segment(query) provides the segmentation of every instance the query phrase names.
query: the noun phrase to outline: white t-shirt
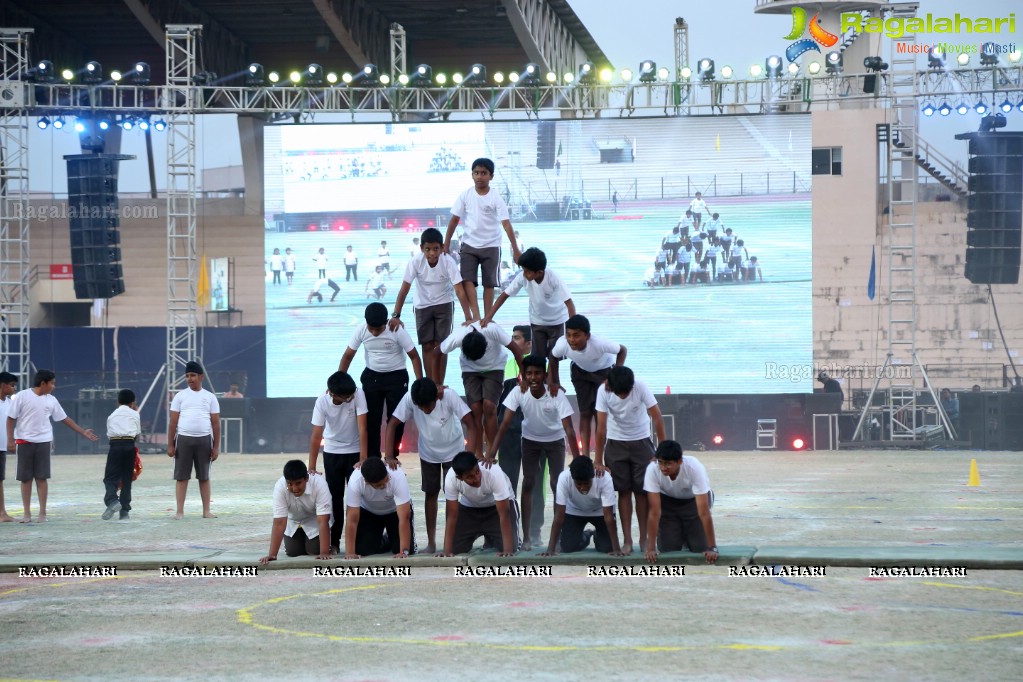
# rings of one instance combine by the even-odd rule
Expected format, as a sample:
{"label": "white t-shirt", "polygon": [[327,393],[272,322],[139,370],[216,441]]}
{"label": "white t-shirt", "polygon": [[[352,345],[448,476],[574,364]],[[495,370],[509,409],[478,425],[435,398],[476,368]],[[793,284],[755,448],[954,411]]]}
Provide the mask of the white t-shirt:
{"label": "white t-shirt", "polygon": [[331,396],[326,393],[318,397],[315,403],[311,422],[312,426],[323,426],[324,451],[336,454],[352,454],[361,452],[357,416],[367,414],[368,410],[365,394],[361,388],[356,388],[354,400],[335,405]]}
{"label": "white t-shirt", "polygon": [[502,221],[510,219],[508,208],[503,198],[492,188],[484,195],[478,195],[474,187],[470,187],[458,196],[451,210],[452,215],[459,217],[463,227],[462,243],[477,248],[501,247]]}
{"label": "white t-shirt", "polygon": [[284,263],[285,267],[285,271],[289,273],[294,273],[296,269],[296,259],[294,254],[286,254]]}
{"label": "white t-shirt", "polygon": [[705,202],[702,198],[695,198],[691,201],[689,210],[694,214],[700,214],[708,211],[707,206]]}
{"label": "white t-shirt", "polygon": [[385,273],[373,271],[375,272],[368,278],[366,289],[369,290],[375,290],[384,284]]}
{"label": "white t-shirt", "polygon": [[600,476],[595,476],[587,494],[583,495],[576,487],[571,477],[571,472],[566,468],[560,473],[556,486],[555,503],[566,507],[566,514],[588,517],[602,516],[604,507],[615,507],[617,499],[610,475]]}
{"label": "white t-shirt", "polygon": [[377,337],[370,333],[367,325],[364,321],[356,330],[347,347],[357,351],[361,344],[365,346],[365,361],[366,367],[377,372],[387,372],[405,369],[407,356],[415,347],[414,343],[404,327],[399,327],[395,332],[386,327]]}
{"label": "white t-shirt", "polygon": [[397,506],[411,502],[410,491],[405,473],[400,468],[395,470],[388,469],[388,479],[384,488],[377,489],[367,483],[363,477],[361,470],[357,469],[353,472],[347,485],[345,502],[347,507],[359,507],[377,515],[384,515],[396,512]]}
{"label": "white t-shirt", "polygon": [[283,257],[279,254],[273,254],[270,258],[270,266],[271,270],[275,271],[279,271],[283,269],[284,265],[284,261]]}
{"label": "white t-shirt", "polygon": [[135,437],[141,434],[141,425],[140,416],[138,412],[127,405],[120,405],[107,417],[107,434],[108,438],[116,438]]}
{"label": "white t-shirt", "polygon": [[325,270],[329,261],[328,255],[322,254],[318,254],[314,258],[315,263],[319,269]]}
{"label": "white t-shirt", "polygon": [[8,414],[13,401],[13,395],[5,399],[0,401],[0,452],[6,451],[7,447],[7,426],[6,428]]}
{"label": "white t-shirt", "polygon": [[358,261],[357,254],[353,251],[345,251],[344,258],[344,263],[347,265],[356,265]]}
{"label": "white t-shirt", "polygon": [[469,360],[460,352],[460,365],[463,372],[485,372],[497,370],[504,370],[506,362],[506,348],[512,341],[511,336],[498,324],[491,322],[484,328],[480,328],[477,323],[467,326],[457,326],[452,332],[441,344],[440,349],[442,353],[449,354],[456,349],[461,350],[462,339],[473,330],[481,332],[487,340],[487,347],[482,357],[474,362]]}
{"label": "white t-shirt", "polygon": [[564,438],[565,434],[562,419],[573,416],[574,412],[564,391],[560,391],[556,397],[552,397],[545,386],[543,395],[539,398],[534,397],[529,389],[524,393],[518,388],[511,389],[503,404],[513,412],[522,409],[523,419],[521,427],[522,437],[537,442],[555,442]]}
{"label": "white t-shirt", "polygon": [[644,478],[644,492],[657,492],[678,499],[692,499],[697,495],[701,495],[710,491],[709,479],[705,467],[694,457],[685,454],[682,459],[680,470],[675,480],[672,480],[661,472],[656,461],[650,463],[646,470]]}
{"label": "white t-shirt", "polygon": [[301,526],[308,538],[316,538],[319,534],[318,515],[330,515],[329,523],[332,527],[334,521],[332,511],[333,507],[331,495],[325,477],[310,475],[303,495],[297,497],[287,489],[287,481],[283,475],[278,479],[273,492],[273,518],[288,518],[285,535],[292,537],[297,529]]}
{"label": "white t-shirt", "polygon": [[380,258],[382,262],[388,262],[390,255],[389,249],[385,247],[381,247],[378,251],[378,258]]}
{"label": "white t-shirt", "polygon": [[68,417],[53,394],[38,395],[31,389],[25,389],[12,396],[13,402],[10,406],[8,416],[17,420],[14,431],[14,438],[33,443],[52,442],[53,438],[52,421],[62,421]]}
{"label": "white t-shirt", "polygon": [[559,337],[552,350],[553,357],[560,359],[569,359],[581,369],[589,372],[593,372],[605,369],[615,364],[617,355],[621,349],[620,344],[605,339],[599,336],[591,334],[585,347],[580,351],[576,351],[571,348],[565,336]]}
{"label": "white t-shirt", "polygon": [[489,469],[481,466],[481,485],[477,488],[460,481],[457,477],[453,468],[448,470],[444,483],[445,499],[451,501],[459,501],[467,507],[482,508],[495,506],[496,501],[512,499],[514,496],[509,478],[499,466],[493,466]]}
{"label": "white t-shirt", "polygon": [[180,413],[177,428],[177,434],[195,437],[207,436],[212,434],[212,427],[210,415],[220,413],[219,402],[214,394],[204,389],[196,391],[186,388],[174,396],[171,406],[171,411]]}
{"label": "white t-shirt", "polygon": [[545,271],[543,282],[527,281],[523,273],[519,272],[503,292],[508,296],[514,296],[524,287],[529,298],[529,319],[532,324],[541,325],[556,325],[563,324],[568,318],[568,311],[565,301],[571,298],[571,294],[557,275],[549,269]]}
{"label": "white t-shirt", "polygon": [[447,254],[442,253],[436,265],[431,268],[424,253],[419,253],[408,262],[403,278],[404,282],[411,284],[415,282],[413,293],[413,305],[418,308],[449,303],[454,300],[454,294],[453,285],[462,281],[458,266],[454,258]]}
{"label": "white t-shirt", "polygon": [[607,413],[607,438],[624,441],[644,440],[650,438],[650,427],[648,409],[657,405],[656,399],[644,382],[636,380],[633,388],[626,398],[622,399],[607,389],[606,385],[601,385],[597,392],[596,411]]}
{"label": "white t-shirt", "polygon": [[418,443],[420,460],[432,463],[441,463],[450,462],[455,454],[465,449],[465,444],[461,421],[463,416],[469,413],[470,409],[460,397],[452,390],[445,390],[432,412],[427,414],[413,403],[410,393],[405,394],[393,412],[393,416],[406,424],[410,418],[414,421],[419,432]]}

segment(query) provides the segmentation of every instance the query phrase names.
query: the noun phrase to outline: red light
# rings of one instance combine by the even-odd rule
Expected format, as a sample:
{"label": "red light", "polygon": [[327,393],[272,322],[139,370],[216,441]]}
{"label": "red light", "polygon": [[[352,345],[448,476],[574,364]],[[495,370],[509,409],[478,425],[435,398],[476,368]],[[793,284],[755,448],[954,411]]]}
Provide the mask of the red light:
{"label": "red light", "polygon": [[715,434],[712,439],[713,444],[716,445],[720,446],[723,442],[724,440],[723,436],[719,434]]}
{"label": "red light", "polygon": [[386,227],[388,228],[392,228],[393,227],[393,223],[389,221],[386,223]]}
{"label": "red light", "polygon": [[804,448],[805,444],[804,440],[801,438],[795,438],[792,442],[792,446],[794,450],[801,450]]}
{"label": "red light", "polygon": [[368,223],[363,225],[363,229],[369,229],[369,225]]}
{"label": "red light", "polygon": [[432,221],[428,221],[427,223],[428,227],[434,227],[434,222]]}
{"label": "red light", "polygon": [[315,224],[311,224],[308,226],[308,230],[311,231],[316,231],[318,228],[319,227]]}

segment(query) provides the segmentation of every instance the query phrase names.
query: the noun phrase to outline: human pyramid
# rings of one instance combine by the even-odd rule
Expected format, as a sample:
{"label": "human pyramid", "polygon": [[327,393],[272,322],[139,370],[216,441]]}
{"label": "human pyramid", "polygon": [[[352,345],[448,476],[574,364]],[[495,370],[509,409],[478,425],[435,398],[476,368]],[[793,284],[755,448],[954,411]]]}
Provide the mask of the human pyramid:
{"label": "human pyramid", "polygon": [[[392,313],[382,303],[372,301],[314,407],[308,461],[287,461],[273,491],[273,520],[269,550],[260,563],[277,560],[282,542],[287,556],[313,555],[322,560],[388,554],[396,558],[418,553],[452,556],[470,551],[480,537],[501,556],[542,548],[541,556],[582,551],[592,543],[598,551],[619,557],[633,553],[632,517],[638,516],[639,550],[653,563],[661,550],[702,552],[710,564],[718,558],[711,511],[713,495],[705,467],[666,436],[660,410],[650,389],[626,365],[626,347],[591,333],[590,319],[577,313],[568,288],[548,266],[545,252],[535,247],[520,252],[504,199],[490,188],[495,164],[482,157],[472,162],[473,185],[455,199],[446,235],[431,227],[420,235],[420,253],[408,262]],[[204,516],[211,517],[209,467],[218,454],[219,406],[216,396],[202,388],[203,369],[194,360],[185,368],[188,387],[175,396],[171,407],[167,454],[174,458],[179,519],[193,468],[199,481]],[[420,551],[415,539],[411,493],[397,450],[409,419],[417,425],[427,543]],[[130,508],[130,470],[112,441],[107,478],[123,484],[119,497],[108,484],[104,519]],[[514,337],[494,320],[505,301],[524,289],[529,297],[529,325],[515,325]],[[544,468],[549,469],[554,515],[547,547],[541,546],[536,519],[543,512],[541,488]],[[503,228],[521,270],[496,298]],[[444,386],[448,353],[458,348],[466,400]],[[560,363],[568,359],[579,410],[579,440],[572,423],[573,409],[560,382]],[[400,318],[411,290],[421,356]],[[361,346],[366,364],[358,386],[348,371]],[[442,491],[446,505],[443,543],[437,541],[438,501]],[[464,225],[458,261],[448,252],[459,221]],[[453,326],[454,299],[462,309],[464,324]],[[477,297],[480,276],[484,295],[482,316]],[[406,363],[410,359],[415,377],[410,386]],[[522,478],[521,496],[515,499],[520,470]],[[658,438],[656,450],[651,439],[651,422]],[[590,453],[591,432],[595,427],[594,450]],[[383,444],[379,435],[386,415]],[[566,447],[572,458],[566,470]],[[498,424],[498,405],[505,409]]]}

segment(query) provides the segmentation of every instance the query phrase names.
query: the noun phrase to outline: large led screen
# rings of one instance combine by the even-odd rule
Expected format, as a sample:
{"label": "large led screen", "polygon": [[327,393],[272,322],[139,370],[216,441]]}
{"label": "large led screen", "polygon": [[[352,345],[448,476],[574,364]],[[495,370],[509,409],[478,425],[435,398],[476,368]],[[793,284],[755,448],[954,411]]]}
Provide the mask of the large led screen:
{"label": "large led screen", "polygon": [[[811,392],[812,366],[811,272],[810,119],[805,114],[600,120],[274,126],[266,130],[266,307],[268,396],[297,397],[317,394],[338,362],[367,304],[377,298],[392,308],[407,260],[419,249],[412,242],[428,226],[445,231],[455,197],[472,185],[470,163],[479,156],[493,158],[497,169],[491,188],[505,198],[521,245],[543,249],[549,265],[569,287],[576,310],[590,319],[594,333],[628,346],[628,366],[657,393],[708,394]],[[701,229],[687,229],[693,249],[676,248],[673,232],[698,191],[707,205]],[[525,292],[504,304],[495,320],[506,329],[529,322]],[[447,385],[462,391],[457,353],[448,358]],[[517,270],[505,239],[502,278],[511,278]],[[382,262],[391,268],[381,272],[383,289],[366,285]],[[416,341],[411,294],[403,318]],[[719,213],[716,245],[708,228],[713,213]],[[357,377],[363,367],[361,349],[350,371]],[[357,269],[350,271],[345,261],[350,252],[358,257]],[[719,239],[731,230],[729,257]],[[707,274],[693,273],[705,258]],[[571,393],[566,367],[562,378]]]}

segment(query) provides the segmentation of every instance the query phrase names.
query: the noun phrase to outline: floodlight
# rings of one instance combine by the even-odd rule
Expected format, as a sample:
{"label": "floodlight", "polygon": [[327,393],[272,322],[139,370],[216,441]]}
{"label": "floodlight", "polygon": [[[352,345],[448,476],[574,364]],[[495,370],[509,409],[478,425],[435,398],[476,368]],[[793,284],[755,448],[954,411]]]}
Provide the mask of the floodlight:
{"label": "floodlight", "polygon": [[685,80],[689,80],[692,75],[692,70],[689,66],[685,66],[680,69],[680,74],[681,79]]}
{"label": "floodlight", "polygon": [[970,108],[964,101],[959,103],[959,104],[956,108],[957,113],[961,115],[966,115],[970,110]]}
{"label": "floodlight", "polygon": [[55,79],[56,73],[52,61],[42,59],[30,73],[30,79],[38,83],[52,83]]}
{"label": "floodlight", "polygon": [[599,78],[601,82],[608,83],[612,81],[614,73],[612,68],[606,67],[600,70],[599,74]]}
{"label": "floodlight", "polygon": [[123,75],[121,71],[115,69],[110,72],[110,79],[115,83],[119,83],[122,79]]}
{"label": "floodlight", "polygon": [[951,106],[947,102],[943,102],[938,109],[939,114],[943,116],[948,116],[952,110]]}
{"label": "floodlight", "polygon": [[322,86],[324,75],[322,66],[314,63],[309,65],[305,71],[304,78],[305,83],[310,86]]}
{"label": "floodlight", "polygon": [[828,52],[825,58],[826,70],[827,74],[840,74],[843,69],[844,59],[841,53],[836,51]]}
{"label": "floodlight", "polygon": [[508,74],[508,81],[513,84],[517,84],[520,79],[519,72],[513,71]]}
{"label": "floodlight", "polygon": [[280,76],[279,72],[275,71],[271,71],[268,75],[268,79],[271,84],[277,84],[280,80]]}
{"label": "floodlight", "polygon": [[146,118],[142,118],[138,120],[138,125],[141,131],[145,131],[149,130],[150,126],[149,120]]}
{"label": "floodlight", "polygon": [[384,74],[380,74],[379,79],[380,84],[385,86],[390,84],[391,80],[390,76],[385,73]]}
{"label": "floodlight", "polygon": [[885,70],[888,68],[888,64],[882,60],[881,56],[869,56],[864,58],[863,62],[864,66],[868,71],[875,72],[880,72]]}
{"label": "floodlight", "polygon": [[698,75],[701,81],[711,81],[715,79],[715,67],[714,60],[707,58],[701,58],[698,63]]}
{"label": "floodlight", "polygon": [[620,71],[620,75],[621,79],[625,82],[631,82],[633,77],[633,73],[631,69],[625,68]]}
{"label": "floodlight", "polygon": [[553,84],[557,82],[557,74],[552,71],[548,71],[545,76],[545,78],[548,84]]}
{"label": "floodlight", "polygon": [[642,83],[653,83],[656,79],[656,70],[657,70],[655,62],[651,60],[643,60],[639,66],[639,81]]}
{"label": "floodlight", "polygon": [[565,84],[572,84],[575,80],[575,75],[571,72],[565,72],[563,75],[563,80]]}
{"label": "floodlight", "polygon": [[[331,85],[335,85],[338,81],[338,76],[336,72],[331,71],[327,73],[326,78],[327,82]],[[403,75],[406,79],[405,83],[407,84],[407,76]]]}
{"label": "floodlight", "polygon": [[[410,82],[409,76],[405,74],[400,74],[398,77],[398,83],[403,86],[408,86]],[[330,73],[332,74],[328,74],[328,81],[332,83],[336,82],[336,74]],[[330,81],[330,76],[334,77],[334,81]]]}
{"label": "floodlight", "polygon": [[782,65],[783,63],[782,58],[776,55],[770,55],[765,61],[765,71],[768,78],[777,78],[781,76],[782,72]]}
{"label": "floodlight", "polygon": [[528,63],[525,67],[521,75],[520,82],[526,86],[539,86],[541,81],[540,78],[540,67],[535,63]]}
{"label": "floodlight", "polygon": [[787,66],[787,71],[790,76],[794,76],[798,75],[800,68],[798,64],[793,62]]}
{"label": "floodlight", "polygon": [[485,85],[487,77],[486,67],[480,63],[476,63],[471,66],[463,82],[467,86],[481,86]]}
{"label": "floodlight", "polygon": [[961,52],[957,57],[957,64],[961,67],[965,67],[969,64],[970,58],[969,53]]}
{"label": "floodlight", "polygon": [[447,84],[447,75],[442,72],[436,75],[435,79],[437,84],[442,86]]}
{"label": "floodlight", "polygon": [[668,81],[670,76],[670,70],[666,67],[660,67],[657,72],[657,77],[659,81],[664,82]]}
{"label": "floodlight", "polygon": [[502,72],[498,71],[493,74],[493,78],[494,82],[498,84],[502,84],[505,80],[505,76]]}
{"label": "floodlight", "polygon": [[1014,64],[1019,63],[1023,54],[1020,50],[1016,50],[1008,53],[1008,61]]}
{"label": "floodlight", "polygon": [[992,66],[997,65],[998,61],[997,47],[994,42],[986,42],[981,45],[980,56],[981,66]]}
{"label": "floodlight", "polygon": [[56,118],[53,122],[53,127],[58,130],[62,129],[65,125],[65,119],[61,116]]}
{"label": "floodlight", "polygon": [[130,117],[126,117],[122,119],[120,124],[123,130],[128,131],[132,130],[134,127],[134,121]]}
{"label": "floodlight", "polygon": [[577,79],[580,84],[589,85],[595,81],[597,74],[594,65],[590,62],[584,62],[579,68]]}
{"label": "floodlight", "polygon": [[807,68],[808,72],[812,75],[816,75],[820,73],[822,67],[821,63],[817,62],[810,62]]}
{"label": "floodlight", "polygon": [[133,83],[137,85],[149,85],[151,82],[151,70],[148,63],[139,61],[135,64],[130,76]]}
{"label": "floodlight", "polygon": [[981,98],[974,107],[975,112],[981,115],[985,114],[988,110],[986,103]]}
{"label": "floodlight", "polygon": [[381,80],[377,65],[369,63],[364,65],[358,77],[361,85],[370,86],[375,86],[379,84]]}
{"label": "floodlight", "polygon": [[922,112],[924,115],[929,117],[933,115],[936,110],[935,106],[929,102],[924,104],[922,108]]}
{"label": "floodlight", "polygon": [[166,122],[161,118],[153,122],[153,128],[157,131],[161,132],[165,130],[167,126]]}
{"label": "floodlight", "polygon": [[1013,105],[1007,98],[1000,106],[1001,111],[1007,113],[1011,112]]}
{"label": "floodlight", "polygon": [[724,65],[721,70],[721,74],[723,78],[728,79],[732,78],[734,71],[730,65]]}
{"label": "floodlight", "polygon": [[82,79],[85,84],[97,84],[103,81],[102,65],[96,61],[91,61],[86,64]]}
{"label": "floodlight", "polygon": [[752,78],[759,78],[763,73],[763,68],[758,64],[752,64],[749,69],[749,73]]}
{"label": "floodlight", "polygon": [[108,130],[110,127],[110,121],[107,119],[100,119],[98,123],[99,130]]}
{"label": "floodlight", "polygon": [[75,77],[75,73],[73,70],[65,68],[61,73],[62,78],[67,82],[73,81]]}
{"label": "floodlight", "polygon": [[292,84],[297,85],[301,82],[302,78],[302,73],[296,70],[292,70],[289,74],[289,79]]}
{"label": "floodlight", "polygon": [[77,120],[74,125],[74,130],[79,133],[86,131],[86,126],[81,120]]}
{"label": "floodlight", "polygon": [[938,70],[945,68],[945,55],[943,51],[939,46],[934,46],[928,53],[928,68]]}
{"label": "floodlight", "polygon": [[50,125],[50,121],[48,117],[44,116],[37,120],[37,124],[38,128],[42,129],[46,129]]}
{"label": "floodlight", "polygon": [[265,85],[266,80],[265,71],[263,65],[258,63],[253,63],[249,65],[245,75],[245,85],[251,87],[261,87]]}
{"label": "floodlight", "polygon": [[348,72],[344,72],[341,77],[342,82],[347,85],[352,83],[354,79],[353,75]]}

